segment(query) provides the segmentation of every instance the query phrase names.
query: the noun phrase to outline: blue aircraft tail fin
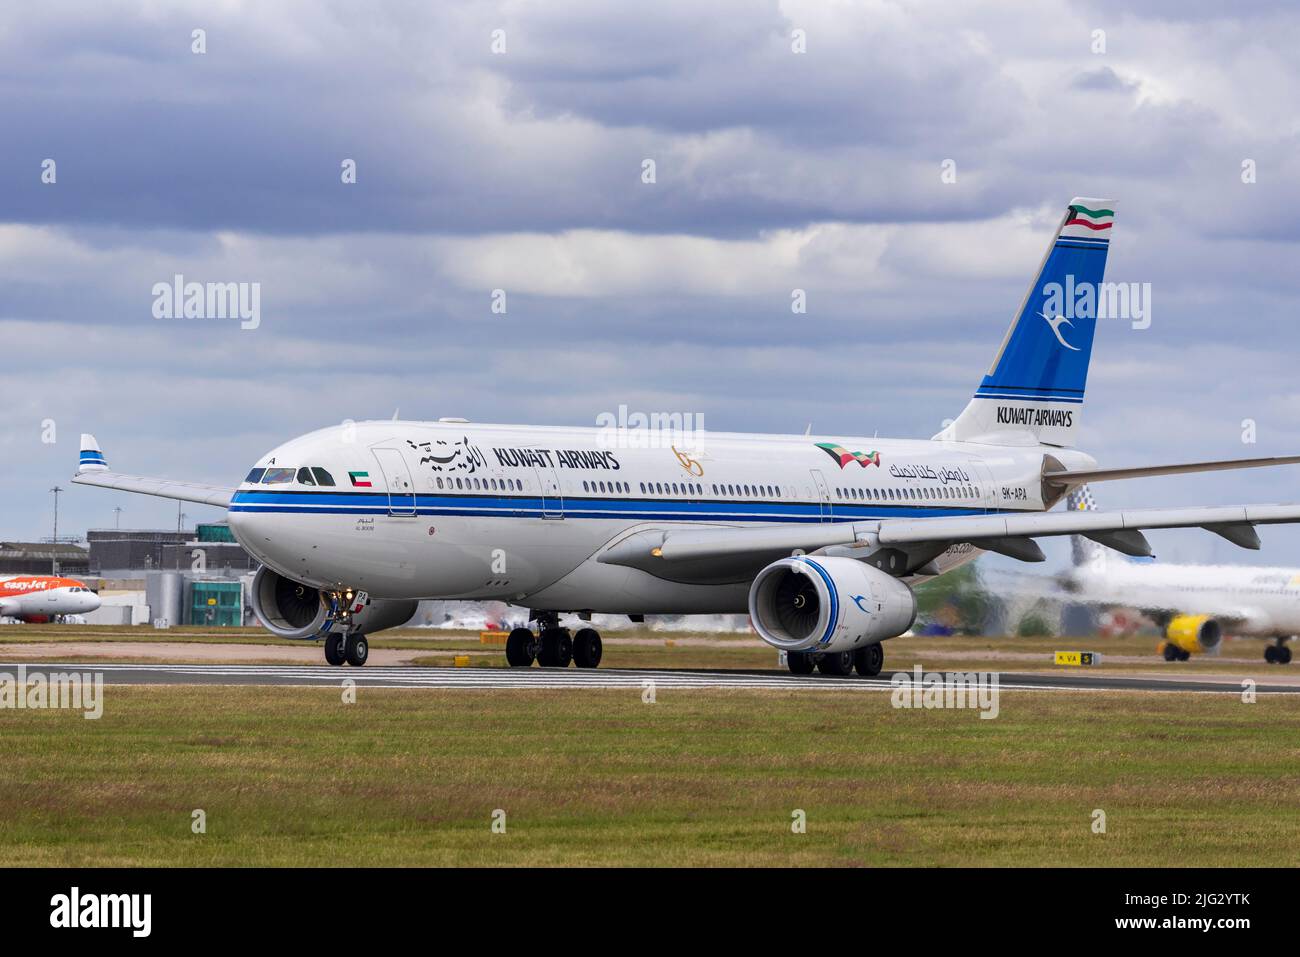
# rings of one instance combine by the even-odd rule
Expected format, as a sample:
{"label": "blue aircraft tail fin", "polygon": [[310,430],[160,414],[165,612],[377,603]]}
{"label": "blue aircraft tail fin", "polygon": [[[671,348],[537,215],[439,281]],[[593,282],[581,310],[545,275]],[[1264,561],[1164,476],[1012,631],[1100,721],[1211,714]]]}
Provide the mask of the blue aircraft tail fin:
{"label": "blue aircraft tail fin", "polygon": [[1021,445],[1026,444],[1073,445],[1080,418],[1096,324],[1115,205],[1112,200],[1074,198],[1067,207],[1034,278],[986,375],[963,413],[935,439]]}

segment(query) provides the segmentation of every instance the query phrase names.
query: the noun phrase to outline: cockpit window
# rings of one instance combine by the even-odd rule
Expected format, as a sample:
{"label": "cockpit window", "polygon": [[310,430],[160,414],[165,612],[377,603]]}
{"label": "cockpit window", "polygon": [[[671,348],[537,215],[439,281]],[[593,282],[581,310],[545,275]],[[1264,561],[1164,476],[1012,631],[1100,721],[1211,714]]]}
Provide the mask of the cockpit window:
{"label": "cockpit window", "polygon": [[286,484],[294,481],[296,470],[292,468],[267,468],[260,484]]}
{"label": "cockpit window", "polygon": [[298,470],[296,479],[299,484],[310,485],[316,485],[312,476],[310,468],[303,467]]}
{"label": "cockpit window", "polygon": [[253,468],[248,474],[244,481],[248,484],[258,484],[261,480],[266,470],[265,468]]}
{"label": "cockpit window", "polygon": [[318,467],[312,467],[311,471],[315,478],[317,485],[331,487],[335,486],[335,482],[329,472],[322,468]]}

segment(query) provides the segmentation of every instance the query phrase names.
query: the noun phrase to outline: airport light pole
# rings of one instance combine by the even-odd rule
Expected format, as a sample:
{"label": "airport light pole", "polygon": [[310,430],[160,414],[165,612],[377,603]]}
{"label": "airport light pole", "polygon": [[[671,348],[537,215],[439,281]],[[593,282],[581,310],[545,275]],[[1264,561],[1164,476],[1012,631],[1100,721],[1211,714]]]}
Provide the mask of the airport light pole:
{"label": "airport light pole", "polygon": [[123,510],[123,508],[119,506],[115,506],[113,510],[115,515],[115,530],[120,530],[120,514]]}
{"label": "airport light pole", "polygon": [[58,496],[64,490],[57,484],[48,491],[53,492],[54,498],[53,542],[56,545],[58,542]]}

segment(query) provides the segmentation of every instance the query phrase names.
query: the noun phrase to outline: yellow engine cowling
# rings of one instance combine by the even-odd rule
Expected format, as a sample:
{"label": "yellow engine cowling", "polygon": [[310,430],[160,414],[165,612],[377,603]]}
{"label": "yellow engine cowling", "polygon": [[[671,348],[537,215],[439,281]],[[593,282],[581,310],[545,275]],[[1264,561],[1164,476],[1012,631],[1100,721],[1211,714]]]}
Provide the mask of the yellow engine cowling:
{"label": "yellow engine cowling", "polygon": [[1186,652],[1197,654],[1213,650],[1220,642],[1223,633],[1217,621],[1208,615],[1184,615],[1173,617],[1166,630],[1166,640]]}

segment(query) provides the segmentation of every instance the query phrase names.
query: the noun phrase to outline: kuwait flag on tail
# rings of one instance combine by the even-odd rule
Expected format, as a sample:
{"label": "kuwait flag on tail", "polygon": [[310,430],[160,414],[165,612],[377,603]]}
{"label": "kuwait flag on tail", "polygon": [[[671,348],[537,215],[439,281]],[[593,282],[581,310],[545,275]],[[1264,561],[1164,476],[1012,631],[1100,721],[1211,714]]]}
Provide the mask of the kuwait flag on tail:
{"label": "kuwait flag on tail", "polygon": [[1084,238],[1096,241],[1108,239],[1114,218],[1114,204],[1109,200],[1076,199],[1068,206],[1068,212],[1061,233],[1063,237]]}
{"label": "kuwait flag on tail", "polygon": [[367,471],[351,471],[348,473],[353,487],[359,487],[370,488],[372,485]]}

